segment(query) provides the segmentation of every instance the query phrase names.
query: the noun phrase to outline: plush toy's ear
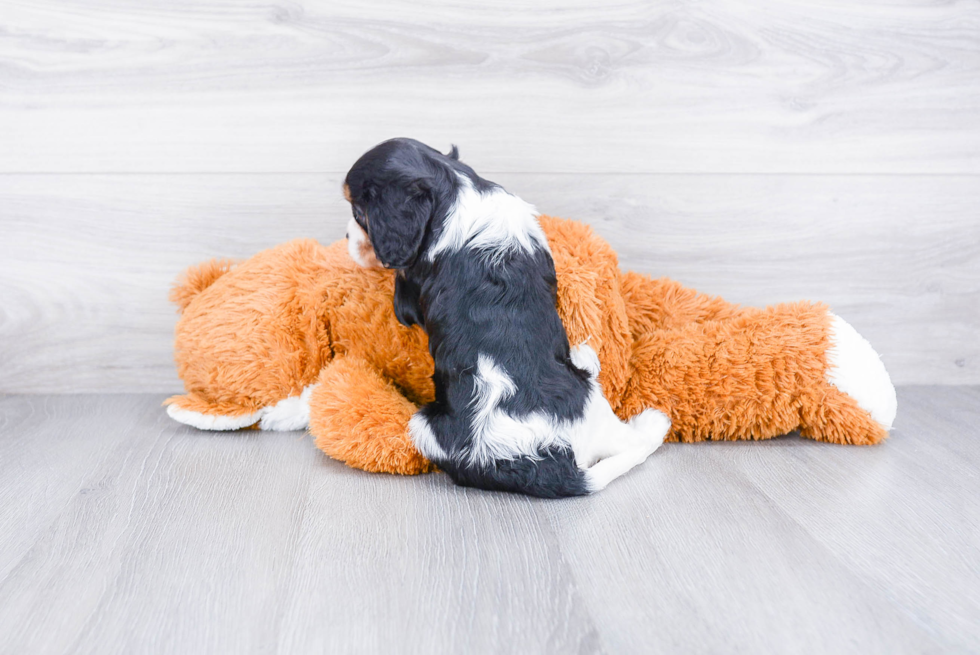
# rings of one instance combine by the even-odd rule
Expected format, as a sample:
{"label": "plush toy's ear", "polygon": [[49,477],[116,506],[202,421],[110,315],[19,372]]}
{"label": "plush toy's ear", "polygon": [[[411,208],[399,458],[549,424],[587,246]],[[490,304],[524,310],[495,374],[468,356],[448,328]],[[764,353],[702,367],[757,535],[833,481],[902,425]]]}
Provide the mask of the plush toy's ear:
{"label": "plush toy's ear", "polygon": [[435,203],[430,185],[424,178],[400,184],[387,184],[375,190],[366,200],[366,213],[369,237],[377,257],[386,268],[404,269],[413,265],[419,255],[423,240],[433,215]]}

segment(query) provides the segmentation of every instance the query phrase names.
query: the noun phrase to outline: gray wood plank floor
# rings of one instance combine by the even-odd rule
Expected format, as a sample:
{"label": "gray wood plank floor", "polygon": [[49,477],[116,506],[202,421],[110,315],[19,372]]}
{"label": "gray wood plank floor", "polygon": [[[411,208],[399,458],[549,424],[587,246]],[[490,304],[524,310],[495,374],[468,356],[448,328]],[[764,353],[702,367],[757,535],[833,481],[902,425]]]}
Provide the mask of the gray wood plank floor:
{"label": "gray wood plank floor", "polygon": [[301,433],[202,433],[168,420],[154,395],[0,396],[0,653],[394,652],[479,653],[522,652],[639,653],[728,652],[874,653],[977,652],[980,645],[980,387],[901,387],[898,426],[884,446],[851,449],[788,437],[763,443],[668,444],[640,468],[595,497],[556,502],[456,488],[441,474],[410,478],[365,474],[324,458]]}

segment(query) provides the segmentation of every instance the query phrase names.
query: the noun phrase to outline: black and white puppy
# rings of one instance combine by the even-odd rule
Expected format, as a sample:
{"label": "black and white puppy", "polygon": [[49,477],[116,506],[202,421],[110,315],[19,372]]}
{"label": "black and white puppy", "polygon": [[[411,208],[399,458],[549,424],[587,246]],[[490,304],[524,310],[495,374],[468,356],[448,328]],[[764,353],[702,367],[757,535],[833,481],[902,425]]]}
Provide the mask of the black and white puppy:
{"label": "black and white puppy", "polygon": [[624,424],[616,417],[598,385],[599,360],[588,344],[571,349],[556,308],[556,274],[549,247],[534,208],[459,161],[456,147],[448,156],[412,139],[393,139],[377,146],[358,159],[346,177],[345,193],[354,211],[348,226],[349,253],[360,265],[397,269],[394,306],[399,321],[406,325],[418,324],[427,332],[434,363],[435,402],[421,408],[410,421],[410,432],[417,449],[462,485],[548,497],[576,496],[595,492],[643,461],[660,446],[671,424],[664,414],[650,409]]}

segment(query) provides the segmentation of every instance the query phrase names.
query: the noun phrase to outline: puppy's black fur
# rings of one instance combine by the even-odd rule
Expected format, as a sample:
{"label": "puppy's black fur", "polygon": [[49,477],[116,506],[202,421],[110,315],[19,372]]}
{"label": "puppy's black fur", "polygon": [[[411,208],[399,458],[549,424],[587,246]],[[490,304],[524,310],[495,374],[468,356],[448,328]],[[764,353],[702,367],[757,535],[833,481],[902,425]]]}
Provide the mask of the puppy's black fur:
{"label": "puppy's black fur", "polygon": [[542,449],[533,457],[526,455],[479,464],[470,458],[478,357],[485,353],[511,377],[518,391],[501,403],[500,409],[517,419],[539,412],[557,423],[582,419],[591,387],[588,373],[572,364],[568,339],[556,309],[557,283],[552,257],[544,245],[529,252],[519,247],[484,253],[468,247],[438,253],[431,262],[424,254],[441,236],[460,189],[460,175],[465,176],[478,192],[491,192],[496,186],[459,161],[455,146],[448,156],[411,139],[396,139],[377,146],[357,161],[345,178],[356,221],[367,234],[378,259],[385,267],[397,269],[394,303],[397,319],[405,325],[419,325],[428,333],[430,350],[435,363],[435,401],[420,410],[445,456],[435,462],[459,484],[550,497],[582,495],[589,492],[583,471],[577,467],[571,447],[556,446]]}

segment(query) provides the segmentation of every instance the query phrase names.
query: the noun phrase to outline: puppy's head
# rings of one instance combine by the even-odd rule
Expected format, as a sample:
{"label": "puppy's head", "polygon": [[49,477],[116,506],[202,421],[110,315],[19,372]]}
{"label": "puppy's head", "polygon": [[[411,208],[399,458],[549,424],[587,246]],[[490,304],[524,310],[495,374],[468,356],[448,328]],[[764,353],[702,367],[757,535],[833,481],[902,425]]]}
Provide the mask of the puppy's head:
{"label": "puppy's head", "polygon": [[455,146],[448,157],[413,139],[393,139],[376,146],[362,156],[348,172],[344,186],[345,197],[351,203],[353,216],[348,224],[348,249],[355,262],[366,267],[403,269],[412,266],[420,255],[432,222],[452,191],[451,170],[446,164],[459,158]]}

